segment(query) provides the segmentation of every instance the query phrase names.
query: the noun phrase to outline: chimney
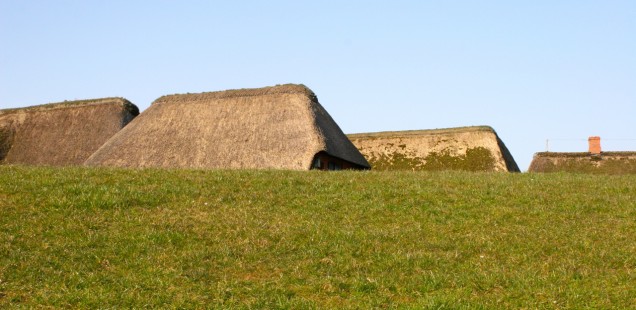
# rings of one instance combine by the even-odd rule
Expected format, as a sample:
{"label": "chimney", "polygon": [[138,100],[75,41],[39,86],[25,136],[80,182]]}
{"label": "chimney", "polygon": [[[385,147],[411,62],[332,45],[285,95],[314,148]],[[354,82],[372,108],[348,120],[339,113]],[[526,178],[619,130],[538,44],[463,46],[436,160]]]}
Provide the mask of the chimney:
{"label": "chimney", "polygon": [[591,136],[588,138],[589,148],[589,153],[593,155],[600,155],[601,153],[600,137],[598,136]]}

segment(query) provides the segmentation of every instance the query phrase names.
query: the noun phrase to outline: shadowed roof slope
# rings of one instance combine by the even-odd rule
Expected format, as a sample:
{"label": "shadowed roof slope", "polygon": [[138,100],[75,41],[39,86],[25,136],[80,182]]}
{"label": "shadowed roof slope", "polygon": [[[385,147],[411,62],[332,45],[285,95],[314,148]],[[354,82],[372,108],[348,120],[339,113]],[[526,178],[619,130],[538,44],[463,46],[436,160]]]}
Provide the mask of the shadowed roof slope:
{"label": "shadowed roof slope", "polygon": [[382,132],[371,133],[349,134],[349,138],[369,161],[374,169],[381,170],[458,170],[481,171],[504,171],[519,172],[518,167],[509,151],[491,126],[472,126],[442,129]]}
{"label": "shadowed roof slope", "polygon": [[127,100],[122,98],[105,98],[99,99],[60,102],[23,108],[0,110],[0,163],[7,164],[50,165],[80,165],[107,140],[117,132],[139,113],[138,108]]}
{"label": "shadowed roof slope", "polygon": [[315,155],[321,151],[363,168],[369,168],[368,163],[348,139],[318,101],[314,93],[303,85],[288,84],[256,89],[244,89],[194,94],[170,95],[158,98],[147,110],[111,139],[86,161],[86,165],[96,165],[130,167],[161,167],[281,169],[306,170],[310,168]]}

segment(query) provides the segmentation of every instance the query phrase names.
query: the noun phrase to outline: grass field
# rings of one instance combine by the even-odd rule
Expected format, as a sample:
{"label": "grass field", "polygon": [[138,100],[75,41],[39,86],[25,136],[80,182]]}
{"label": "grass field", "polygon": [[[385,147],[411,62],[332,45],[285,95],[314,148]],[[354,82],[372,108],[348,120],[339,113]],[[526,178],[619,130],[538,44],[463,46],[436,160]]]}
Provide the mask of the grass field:
{"label": "grass field", "polygon": [[352,308],[359,309],[372,308],[633,308],[636,303],[636,177],[571,174],[522,174],[447,172],[428,173],[400,172],[332,172],[147,170],[76,168],[39,168],[0,166],[0,308],[12,307],[73,308]]}

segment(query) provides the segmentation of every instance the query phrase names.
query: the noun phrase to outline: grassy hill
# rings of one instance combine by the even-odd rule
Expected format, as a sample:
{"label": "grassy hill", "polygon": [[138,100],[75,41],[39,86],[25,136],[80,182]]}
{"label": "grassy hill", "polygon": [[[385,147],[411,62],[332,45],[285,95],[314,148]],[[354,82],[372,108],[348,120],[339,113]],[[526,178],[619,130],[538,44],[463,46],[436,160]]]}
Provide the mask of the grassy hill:
{"label": "grassy hill", "polygon": [[506,174],[454,172],[425,173],[403,172],[333,172],[150,170],[75,168],[36,168],[0,166],[0,308],[10,307],[97,308],[160,308],[396,308],[630,308],[636,303],[636,176],[559,174]]}

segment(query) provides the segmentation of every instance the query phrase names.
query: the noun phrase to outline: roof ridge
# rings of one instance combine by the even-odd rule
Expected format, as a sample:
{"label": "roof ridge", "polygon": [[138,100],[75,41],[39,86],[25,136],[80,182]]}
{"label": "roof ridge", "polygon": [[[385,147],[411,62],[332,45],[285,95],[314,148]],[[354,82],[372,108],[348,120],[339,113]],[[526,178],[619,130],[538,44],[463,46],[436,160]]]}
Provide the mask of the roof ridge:
{"label": "roof ridge", "polygon": [[105,98],[86,99],[76,100],[67,100],[60,102],[49,103],[30,106],[24,107],[5,109],[0,110],[0,114],[7,114],[19,112],[24,111],[24,112],[35,111],[52,110],[69,108],[74,107],[85,107],[106,104],[114,102],[117,103],[121,103],[125,107],[129,109],[136,110],[138,111],[138,108],[128,100],[122,97],[107,97]]}
{"label": "roof ridge", "polygon": [[303,94],[309,96],[313,101],[317,101],[317,98],[314,92],[306,86],[302,84],[279,84],[279,85],[257,88],[251,88],[233,89],[218,91],[195,93],[178,94],[164,95],[155,100],[152,104],[166,103],[167,102],[173,103],[210,100],[232,98],[247,97],[280,94]]}
{"label": "roof ridge", "polygon": [[430,129],[414,130],[392,131],[371,132],[363,133],[357,133],[347,134],[347,136],[359,138],[360,137],[389,137],[400,136],[423,135],[433,134],[456,133],[464,132],[487,131],[492,132],[496,134],[495,130],[491,126],[483,125],[481,126],[468,126],[458,127],[444,128]]}

